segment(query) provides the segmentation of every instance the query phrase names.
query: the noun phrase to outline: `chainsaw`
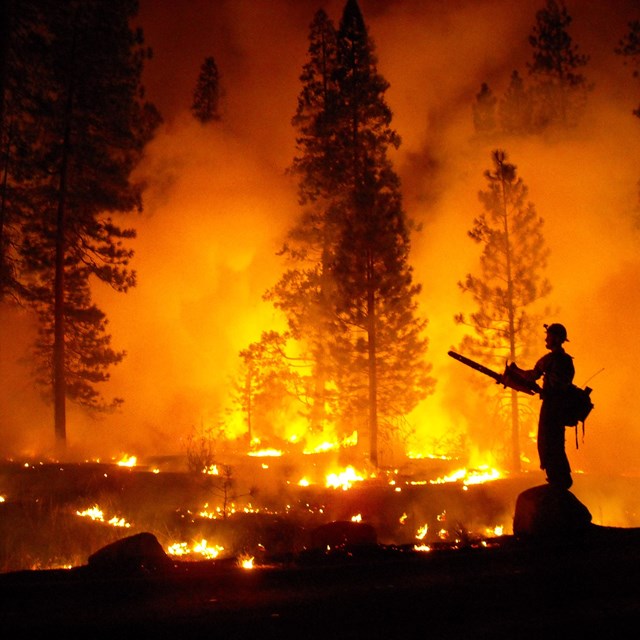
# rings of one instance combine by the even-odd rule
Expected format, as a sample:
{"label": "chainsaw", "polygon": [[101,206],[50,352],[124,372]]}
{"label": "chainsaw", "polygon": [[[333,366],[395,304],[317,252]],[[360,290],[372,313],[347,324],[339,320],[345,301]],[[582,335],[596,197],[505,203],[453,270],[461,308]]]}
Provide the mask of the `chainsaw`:
{"label": "chainsaw", "polygon": [[540,393],[541,388],[536,382],[527,379],[525,371],[521,369],[514,363],[507,364],[502,375],[472,360],[453,351],[448,351],[448,355],[475,370],[494,379],[497,383],[501,384],[506,388],[510,388],[532,395]]}

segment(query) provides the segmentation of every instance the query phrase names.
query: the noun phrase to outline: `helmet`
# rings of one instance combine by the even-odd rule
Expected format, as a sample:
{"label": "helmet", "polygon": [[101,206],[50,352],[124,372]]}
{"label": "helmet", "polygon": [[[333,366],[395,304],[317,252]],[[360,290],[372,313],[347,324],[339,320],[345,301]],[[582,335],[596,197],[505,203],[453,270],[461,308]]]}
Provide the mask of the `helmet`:
{"label": "helmet", "polygon": [[565,327],[561,324],[557,323],[551,324],[544,324],[544,328],[545,328],[547,332],[557,336],[564,342],[568,342],[567,332]]}

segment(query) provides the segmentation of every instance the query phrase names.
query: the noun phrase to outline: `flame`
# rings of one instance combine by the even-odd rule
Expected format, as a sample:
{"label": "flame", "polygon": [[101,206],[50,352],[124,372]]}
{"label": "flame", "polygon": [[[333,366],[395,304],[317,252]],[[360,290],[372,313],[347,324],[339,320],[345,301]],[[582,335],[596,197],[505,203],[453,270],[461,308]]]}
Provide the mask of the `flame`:
{"label": "flame", "polygon": [[332,488],[337,488],[342,487],[343,491],[351,488],[353,482],[361,481],[365,479],[358,474],[353,466],[348,466],[344,471],[336,473],[330,473],[326,479],[326,486]]}
{"label": "flame", "polygon": [[88,517],[94,520],[100,521],[104,521],[103,511],[96,505],[81,512],[76,510],[76,515],[83,517]]}
{"label": "flame", "polygon": [[190,547],[186,542],[180,542],[171,544],[167,549],[167,553],[173,556],[188,556],[192,554],[197,554],[207,559],[215,559],[224,551],[224,547],[217,545],[209,545],[206,539],[202,539],[199,541],[194,541]]}
{"label": "flame", "polygon": [[351,435],[345,437],[341,440],[332,442],[327,440],[323,441],[318,444],[313,446],[309,446],[304,449],[303,453],[307,455],[321,453],[338,449],[351,447],[357,445],[358,439],[358,435],[355,430]]}
{"label": "flame", "polygon": [[339,445],[337,443],[333,443],[325,441],[314,447],[310,448],[304,448],[303,453],[307,455],[326,452],[332,450],[337,449]]}
{"label": "flame", "polygon": [[83,517],[87,517],[95,521],[104,522],[114,527],[130,528],[131,524],[127,522],[124,518],[119,518],[116,516],[112,517],[106,522],[103,511],[96,505],[83,511],[76,511],[76,515]]}
{"label": "flame", "polygon": [[423,526],[419,527],[415,537],[419,540],[423,540],[426,535],[428,531],[428,524],[424,524]]}
{"label": "flame", "polygon": [[254,564],[254,557],[247,555],[241,555],[238,559],[238,566],[244,569],[253,569],[255,565]]}
{"label": "flame", "polygon": [[218,465],[212,464],[207,467],[205,467],[202,471],[203,474],[212,475],[219,475],[219,470],[217,466]]}
{"label": "flame", "polygon": [[282,456],[282,451],[272,448],[265,449],[254,451],[250,451],[247,455],[254,457],[277,457]]}
{"label": "flame", "polygon": [[128,456],[125,454],[117,463],[118,466],[135,467],[137,463],[137,457],[135,456]]}
{"label": "flame", "polygon": [[458,470],[449,475],[430,481],[431,484],[439,484],[462,481],[462,485],[466,486],[480,484],[503,477],[500,471],[487,466],[483,466],[478,469],[471,470],[464,468]]}
{"label": "flame", "polygon": [[422,459],[445,460],[449,460],[453,459],[449,456],[444,455],[426,454],[421,453],[413,451],[409,451],[406,456],[410,459],[418,459],[418,460]]}

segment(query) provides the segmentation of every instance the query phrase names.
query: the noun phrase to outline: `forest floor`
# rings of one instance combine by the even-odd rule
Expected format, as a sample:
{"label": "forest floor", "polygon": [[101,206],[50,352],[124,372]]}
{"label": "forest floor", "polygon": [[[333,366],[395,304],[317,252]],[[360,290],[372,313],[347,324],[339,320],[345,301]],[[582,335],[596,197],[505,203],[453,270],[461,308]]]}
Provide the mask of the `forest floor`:
{"label": "forest floor", "polygon": [[174,564],[172,568],[156,573],[106,573],[84,566],[68,570],[26,571],[0,574],[0,622],[7,637],[50,637],[53,631],[70,637],[189,638],[212,636],[218,638],[467,638],[557,638],[586,632],[591,637],[614,637],[636,627],[640,616],[640,534],[635,530],[616,530],[575,539],[542,543],[523,542],[507,536],[489,546],[438,550],[422,555],[379,547],[280,566],[267,566],[248,570],[215,561]]}
{"label": "forest floor", "polygon": [[[518,493],[540,482],[527,476],[475,486],[443,485],[371,485],[336,491],[274,483],[251,500],[263,510],[215,521],[197,515],[204,501],[211,498],[212,485],[183,473],[134,471],[103,464],[31,465],[8,463],[0,466],[0,604],[0,626],[8,637],[50,637],[54,632],[90,638],[199,638],[209,634],[221,638],[488,638],[554,638],[581,632],[612,637],[640,621],[640,530],[630,525],[638,512],[637,480],[576,478],[575,495],[599,518],[626,518],[627,522],[592,524],[585,536],[566,535],[559,530],[552,540],[520,540],[507,532]],[[141,531],[153,533],[165,551],[171,539],[225,539],[227,554],[215,560],[172,560],[163,570],[107,570],[90,565],[93,552]],[[357,513],[377,530],[376,544],[349,544],[330,550],[308,548],[308,530],[322,523],[348,521]],[[79,517],[78,512],[94,504],[134,524],[127,529]],[[429,522],[432,550],[418,552],[414,547],[417,527]],[[236,559],[247,549],[259,560],[252,569],[242,569]],[[495,524],[506,525],[506,535],[486,534]]]}

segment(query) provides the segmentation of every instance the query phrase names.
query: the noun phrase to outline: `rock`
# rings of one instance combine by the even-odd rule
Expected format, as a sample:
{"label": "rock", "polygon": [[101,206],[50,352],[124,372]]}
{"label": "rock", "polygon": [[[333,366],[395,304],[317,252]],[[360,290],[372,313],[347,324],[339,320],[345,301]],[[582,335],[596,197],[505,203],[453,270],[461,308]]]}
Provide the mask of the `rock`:
{"label": "rock", "polygon": [[556,488],[549,485],[541,485],[529,489],[519,494],[516,503],[513,525],[514,536],[562,537],[589,532],[592,516],[586,507],[569,490]]}
{"label": "rock", "polygon": [[171,567],[172,563],[157,539],[153,534],[144,532],[114,542],[106,546],[89,556],[88,563],[90,568],[104,571],[133,572],[142,571],[153,572]]}

